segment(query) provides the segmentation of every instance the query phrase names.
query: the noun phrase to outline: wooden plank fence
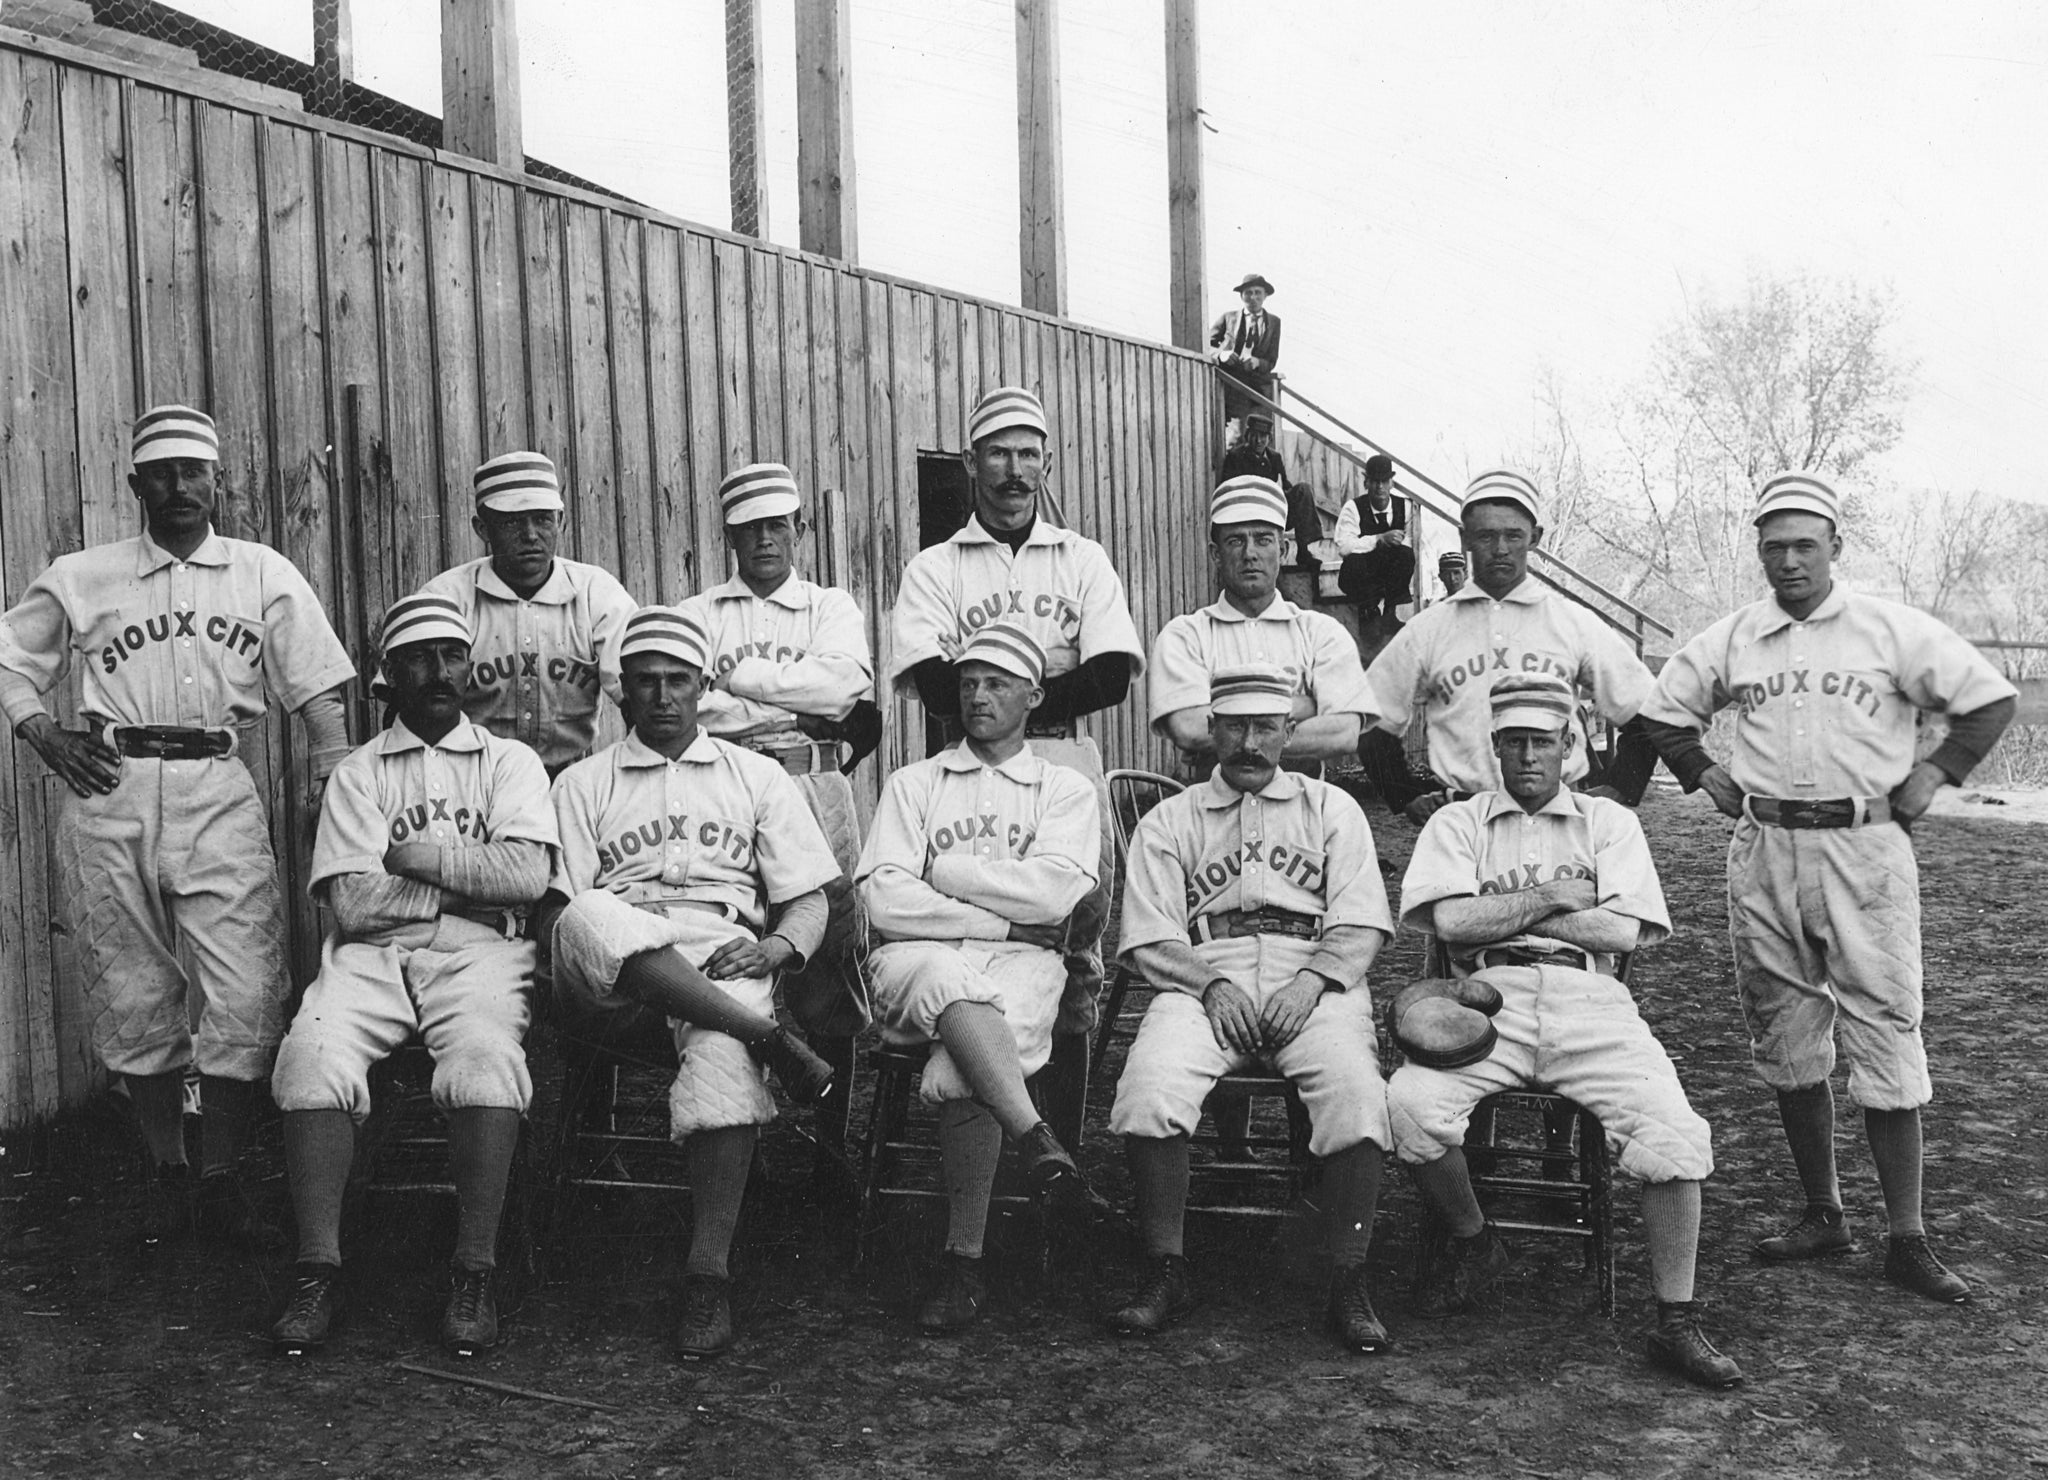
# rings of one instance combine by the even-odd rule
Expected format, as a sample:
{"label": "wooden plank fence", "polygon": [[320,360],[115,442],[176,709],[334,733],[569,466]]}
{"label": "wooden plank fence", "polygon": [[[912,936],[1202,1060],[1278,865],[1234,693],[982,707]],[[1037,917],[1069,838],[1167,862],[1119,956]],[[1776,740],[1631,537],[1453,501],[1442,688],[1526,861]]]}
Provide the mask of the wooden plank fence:
{"label": "wooden plank fence", "polygon": [[[967,410],[985,387],[1022,382],[1041,392],[1054,423],[1053,491],[1068,523],[1105,543],[1126,578],[1141,634],[1210,597],[1202,520],[1221,422],[1212,376],[1196,356],[739,238],[362,130],[264,106],[17,32],[0,38],[0,586],[10,604],[55,555],[134,532],[139,522],[125,483],[127,427],[140,406],[183,399],[217,416],[228,488],[222,532],[275,544],[305,571],[364,671],[369,630],[386,603],[480,549],[469,526],[469,471],[486,454],[530,444],[558,460],[570,490],[569,553],[612,567],[641,599],[673,601],[726,577],[715,490],[727,468],[754,459],[788,460],[807,489],[837,491],[806,555],[811,576],[852,590],[885,662],[889,606],[918,531],[917,455],[960,449]],[[98,1087],[68,966],[47,841],[58,785],[11,735],[0,736],[0,1130],[45,1117]],[[315,922],[302,887],[312,820],[302,809],[302,736],[279,720],[250,748],[294,901],[293,966],[303,982],[318,957]],[[1092,726],[1111,764],[1164,766],[1139,695]],[[920,717],[895,703],[881,760],[890,767],[924,752]],[[358,685],[351,710],[360,738],[371,710]]]}

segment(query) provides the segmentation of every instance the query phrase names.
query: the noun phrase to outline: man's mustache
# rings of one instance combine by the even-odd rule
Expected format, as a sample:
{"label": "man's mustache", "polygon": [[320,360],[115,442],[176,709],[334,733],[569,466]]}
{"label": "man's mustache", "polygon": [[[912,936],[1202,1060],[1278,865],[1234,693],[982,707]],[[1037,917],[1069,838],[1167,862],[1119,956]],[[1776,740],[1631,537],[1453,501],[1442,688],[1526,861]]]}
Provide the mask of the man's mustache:
{"label": "man's mustache", "polygon": [[999,491],[1008,492],[1031,492],[1031,485],[1025,480],[1016,476],[1003,480]]}

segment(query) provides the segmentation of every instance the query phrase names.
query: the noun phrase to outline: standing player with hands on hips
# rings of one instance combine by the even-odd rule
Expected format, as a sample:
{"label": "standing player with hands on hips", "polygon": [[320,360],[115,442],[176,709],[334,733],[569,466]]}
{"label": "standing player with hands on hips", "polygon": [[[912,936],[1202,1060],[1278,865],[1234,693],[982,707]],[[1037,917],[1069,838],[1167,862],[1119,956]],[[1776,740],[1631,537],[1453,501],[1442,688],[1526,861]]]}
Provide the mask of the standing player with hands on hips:
{"label": "standing player with hands on hips", "polygon": [[[1807,1206],[1796,1224],[1755,1244],[1757,1257],[1779,1263],[1839,1254],[1853,1247],[1836,1172],[1832,1074],[1838,1029],[1884,1197],[1889,1231],[1885,1278],[1926,1298],[1947,1303],[1967,1301],[1969,1287],[1931,1251],[1922,1219],[1922,1107],[1933,1098],[1924,1045],[1918,868],[1908,830],[1944,784],[1960,784],[1990,750],[2016,713],[2016,691],[1968,642],[1924,612],[1845,589],[1832,574],[1842,549],[1840,500],[1826,481],[1791,471],[1763,483],[1755,516],[1758,554],[1772,595],[1740,609],[1698,635],[1667,663],[1642,714],[1654,743],[1687,791],[1704,789],[1722,813],[1737,820],[1728,857],[1729,918],[1738,989],[1758,1073],[1773,1090]],[[1731,704],[1739,709],[1730,761],[1716,764],[1703,745],[1704,725]],[[1949,715],[1947,737],[1927,758],[1915,761],[1917,710]]]}
{"label": "standing player with hands on hips", "polygon": [[[238,746],[273,698],[304,720],[313,811],[329,773],[349,748],[339,689],[355,672],[308,582],[284,555],[262,544],[223,537],[213,528],[222,486],[217,429],[208,415],[171,404],[148,411],[134,426],[130,483],[145,524],[139,536],[59,557],[0,619],[0,706],[14,730],[69,787],[56,823],[55,845],[95,1052],[127,1088],[148,1153],[143,1239],[151,1245],[191,1228],[237,1243],[267,1245],[277,1232],[247,1201],[236,1171],[247,1127],[280,1039],[287,991],[283,907],[263,806]],[[184,1075],[195,1063],[202,1083],[203,1161],[195,1199],[183,1137]],[[75,665],[81,676],[83,729],[60,727],[41,700]],[[196,1034],[190,1029],[189,998],[202,998]]]}

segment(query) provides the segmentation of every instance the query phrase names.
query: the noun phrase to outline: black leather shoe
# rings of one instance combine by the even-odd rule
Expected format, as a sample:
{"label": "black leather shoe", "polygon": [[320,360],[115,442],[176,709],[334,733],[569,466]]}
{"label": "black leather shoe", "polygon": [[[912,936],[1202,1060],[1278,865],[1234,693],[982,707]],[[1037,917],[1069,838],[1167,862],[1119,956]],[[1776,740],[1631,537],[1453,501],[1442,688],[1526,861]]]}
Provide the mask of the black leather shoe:
{"label": "black leather shoe", "polygon": [[281,1355],[300,1355],[324,1345],[332,1331],[339,1325],[345,1301],[340,1268],[336,1265],[303,1262],[295,1266],[293,1284],[283,1312],[273,1324],[270,1333],[276,1352]]}
{"label": "black leather shoe", "polygon": [[734,1337],[730,1300],[730,1279],[708,1274],[687,1274],[684,1281],[683,1307],[674,1342],[676,1354],[685,1361],[715,1360],[732,1346]]}
{"label": "black leather shoe", "polygon": [[976,1321],[986,1301],[986,1287],[979,1258],[972,1258],[948,1250],[943,1256],[938,1276],[919,1307],[917,1323],[922,1331],[934,1334],[949,1334],[965,1330]]}
{"label": "black leather shoe", "polygon": [[498,1343],[499,1324],[494,1295],[494,1270],[452,1265],[450,1271],[450,1296],[441,1329],[442,1344],[453,1355],[467,1357],[489,1349]]}
{"label": "black leather shoe", "polygon": [[156,1164],[145,1157],[140,1240],[147,1247],[156,1247],[183,1239],[191,1233],[194,1225],[194,1183],[190,1167],[186,1164]]}
{"label": "black leather shoe", "polygon": [[1852,1249],[1855,1241],[1840,1210],[1809,1205],[1798,1221],[1783,1233],[1761,1239],[1753,1247],[1756,1257],[1769,1262],[1794,1262],[1845,1253]]}
{"label": "black leather shoe", "polygon": [[204,1176],[199,1181],[194,1214],[195,1229],[203,1237],[254,1253],[273,1253],[283,1246],[282,1230],[255,1206],[240,1178],[232,1172],[219,1172]]}
{"label": "black leather shoe", "polygon": [[1496,1281],[1510,1263],[1512,1253],[1489,1221],[1471,1238],[1452,1237],[1437,1249],[1417,1284],[1412,1306],[1416,1313],[1430,1317],[1463,1312]]}
{"label": "black leather shoe", "polygon": [[1887,1280],[1928,1299],[1943,1303],[1957,1304],[1969,1302],[1970,1294],[1967,1284],[1940,1262],[1931,1249],[1924,1235],[1890,1237],[1884,1273]]}
{"label": "black leather shoe", "polygon": [[1060,1223],[1070,1224],[1085,1219],[1092,1207],[1093,1200],[1086,1182],[1075,1163],[1046,1122],[1041,1121],[1025,1134],[1018,1146],[1022,1169],[1028,1185]]}
{"label": "black leather shoe", "polygon": [[1106,1319],[1109,1329],[1123,1335],[1152,1335],[1164,1330],[1194,1309],[1196,1302],[1187,1260],[1181,1255],[1162,1255],[1151,1258],[1145,1280],[1129,1302],[1109,1314]]}
{"label": "black leather shoe", "polygon": [[1700,1329],[1698,1306],[1689,1302],[1684,1305],[1662,1308],[1657,1328],[1649,1336],[1647,1346],[1649,1358],[1653,1366],[1673,1372],[1698,1385],[1718,1389],[1729,1389],[1746,1380],[1738,1364],[1714,1348]]}
{"label": "black leather shoe", "polygon": [[750,1052],[773,1072],[791,1102],[801,1105],[815,1105],[831,1094],[836,1070],[786,1028],[779,1026],[771,1037],[753,1045]]}
{"label": "black leather shoe", "polygon": [[1366,1263],[1361,1262],[1336,1269],[1331,1283],[1326,1312],[1331,1328],[1342,1344],[1358,1353],[1377,1353],[1393,1344],[1375,1311],[1369,1294]]}

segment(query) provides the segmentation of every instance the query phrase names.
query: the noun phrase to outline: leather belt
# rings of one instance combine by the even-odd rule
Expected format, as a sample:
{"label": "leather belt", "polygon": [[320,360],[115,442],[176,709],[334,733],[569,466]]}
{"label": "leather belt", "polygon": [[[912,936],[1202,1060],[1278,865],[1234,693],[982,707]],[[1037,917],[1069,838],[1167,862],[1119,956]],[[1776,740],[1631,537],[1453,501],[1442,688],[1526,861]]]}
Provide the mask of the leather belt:
{"label": "leather belt", "polygon": [[154,725],[112,727],[109,732],[112,745],[124,757],[178,760],[224,759],[234,755],[238,747],[238,738],[233,730]]}
{"label": "leather belt", "polygon": [[1037,738],[1070,740],[1076,737],[1073,723],[1043,724],[1035,725],[1027,722],[1024,734],[1027,739]]}
{"label": "leather belt", "polygon": [[1790,830],[1843,829],[1888,822],[1891,818],[1889,798],[1787,799],[1750,795],[1744,799],[1744,811],[1758,823]]}
{"label": "leather belt", "polygon": [[752,746],[759,753],[775,761],[791,775],[805,775],[839,771],[840,757],[839,742],[804,741]]}
{"label": "leather belt", "polygon": [[524,911],[508,907],[493,907],[474,905],[444,911],[496,931],[507,940],[520,940],[525,932]]}
{"label": "leather belt", "polygon": [[631,901],[639,908],[664,915],[680,910],[713,915],[739,925],[745,929],[752,929],[740,916],[737,909],[727,902],[669,896],[655,896]]}
{"label": "leather belt", "polygon": [[1559,967],[1589,971],[1597,971],[1593,957],[1586,951],[1573,947],[1561,945],[1554,949],[1539,949],[1523,946],[1513,945],[1487,948],[1477,953],[1475,960],[1480,968],[1508,966]]}
{"label": "leather belt", "polygon": [[1310,940],[1320,939],[1321,917],[1272,907],[1253,910],[1222,911],[1197,916],[1191,924],[1191,933],[1198,942],[1265,935],[1278,935]]}

